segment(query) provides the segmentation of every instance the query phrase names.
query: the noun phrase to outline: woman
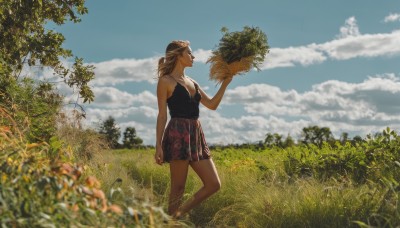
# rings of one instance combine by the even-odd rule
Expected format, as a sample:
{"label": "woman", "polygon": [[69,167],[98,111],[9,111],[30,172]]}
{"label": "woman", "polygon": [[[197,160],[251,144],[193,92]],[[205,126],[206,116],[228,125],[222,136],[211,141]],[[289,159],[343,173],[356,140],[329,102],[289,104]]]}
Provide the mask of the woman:
{"label": "woman", "polygon": [[[220,88],[214,97],[210,98],[198,85],[194,80],[185,75],[184,71],[186,67],[192,67],[194,58],[188,41],[183,41],[177,40],[170,43],[166,49],[166,56],[159,59],[158,68],[158,78],[157,93],[159,113],[157,118],[156,137],[156,148],[155,159],[156,163],[160,165],[165,162],[170,163],[171,187],[168,211],[173,217],[179,217],[198,205],[204,200],[220,189],[220,181],[214,164],[211,158],[209,149],[206,143],[200,123],[198,120],[199,114],[199,102],[209,109],[216,110],[232,77],[228,76],[221,84]],[[190,199],[186,202],[182,204],[182,198],[184,191],[189,165],[193,169],[203,182],[203,187]],[[167,106],[169,110],[171,118],[166,129],[167,115]]]}

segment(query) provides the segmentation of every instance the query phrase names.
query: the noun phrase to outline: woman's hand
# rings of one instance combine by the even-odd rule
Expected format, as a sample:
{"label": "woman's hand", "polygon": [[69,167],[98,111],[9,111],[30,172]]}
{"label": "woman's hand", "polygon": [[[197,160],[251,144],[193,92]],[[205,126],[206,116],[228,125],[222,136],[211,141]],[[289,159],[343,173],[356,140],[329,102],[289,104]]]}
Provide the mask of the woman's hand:
{"label": "woman's hand", "polygon": [[156,146],[155,158],[155,162],[160,165],[164,164],[163,163],[163,151],[161,147],[162,146]]}
{"label": "woman's hand", "polygon": [[230,76],[226,77],[222,83],[223,84],[227,85],[232,81],[233,77],[234,76]]}

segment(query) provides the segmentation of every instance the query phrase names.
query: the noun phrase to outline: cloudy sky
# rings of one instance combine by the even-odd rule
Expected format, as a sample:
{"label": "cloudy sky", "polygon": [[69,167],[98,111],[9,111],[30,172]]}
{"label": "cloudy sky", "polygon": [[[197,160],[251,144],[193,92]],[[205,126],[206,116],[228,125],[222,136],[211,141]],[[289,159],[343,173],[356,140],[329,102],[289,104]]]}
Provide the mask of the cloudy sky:
{"label": "cloudy sky", "polygon": [[234,78],[218,110],[201,109],[200,117],[207,140],[210,144],[256,142],[264,139],[266,133],[278,133],[298,138],[303,127],[314,125],[329,127],[337,138],[343,132],[348,132],[351,137],[380,131],[387,126],[399,130],[400,124],[400,1],[386,0],[347,0],[325,1],[303,0],[294,1],[284,0],[250,0],[246,1],[234,0],[170,1],[158,0],[87,0],[88,13],[79,24],[67,24],[61,27],[48,26],[52,29],[62,32],[66,38],[65,47],[73,50],[75,54],[96,67],[96,78],[91,84],[96,96],[95,102],[85,106],[87,114],[87,124],[92,126],[111,115],[115,118],[122,131],[128,126],[134,126],[145,144],[154,144],[157,109],[156,86],[156,62],[164,53],[166,45],[173,39],[189,40],[196,59],[194,66],[185,73],[196,80],[209,95],[214,95],[218,88],[209,78],[209,65],[205,63],[210,53],[221,37],[220,27],[226,26],[231,31],[241,30],[245,25],[258,27],[267,34],[270,50],[260,72],[255,71]]}

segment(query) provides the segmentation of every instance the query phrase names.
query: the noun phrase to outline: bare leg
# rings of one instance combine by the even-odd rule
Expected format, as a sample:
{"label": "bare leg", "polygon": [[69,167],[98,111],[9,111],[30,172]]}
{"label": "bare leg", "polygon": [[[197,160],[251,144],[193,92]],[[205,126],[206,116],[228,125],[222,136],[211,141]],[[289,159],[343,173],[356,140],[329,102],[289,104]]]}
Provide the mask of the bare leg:
{"label": "bare leg", "polygon": [[185,187],[187,177],[189,164],[189,161],[183,160],[174,160],[170,162],[171,187],[169,198],[169,202],[168,213],[171,215],[175,216],[176,213],[182,202],[182,199]]}
{"label": "bare leg", "polygon": [[177,216],[183,215],[199,204],[210,196],[219,190],[221,185],[220,182],[217,171],[213,162],[210,158],[209,160],[202,160],[194,162],[190,162],[190,164],[193,169],[201,179],[203,183],[203,187],[197,192],[196,192],[194,196],[182,205],[179,209]]}

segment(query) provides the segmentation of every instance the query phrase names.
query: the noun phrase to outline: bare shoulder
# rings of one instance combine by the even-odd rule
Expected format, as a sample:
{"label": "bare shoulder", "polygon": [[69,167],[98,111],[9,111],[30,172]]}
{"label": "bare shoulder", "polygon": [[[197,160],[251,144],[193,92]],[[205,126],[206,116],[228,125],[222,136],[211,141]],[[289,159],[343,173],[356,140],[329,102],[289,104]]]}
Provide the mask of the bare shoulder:
{"label": "bare shoulder", "polygon": [[168,87],[174,85],[175,83],[175,82],[170,76],[166,75],[161,77],[160,77],[158,81],[158,83]]}
{"label": "bare shoulder", "polygon": [[160,77],[158,81],[158,88],[166,91],[170,95],[174,89],[176,85],[176,81],[174,79],[167,75]]}
{"label": "bare shoulder", "polygon": [[171,80],[171,78],[169,76],[165,75],[163,76],[161,76],[158,80],[159,83],[164,83],[168,84]]}

